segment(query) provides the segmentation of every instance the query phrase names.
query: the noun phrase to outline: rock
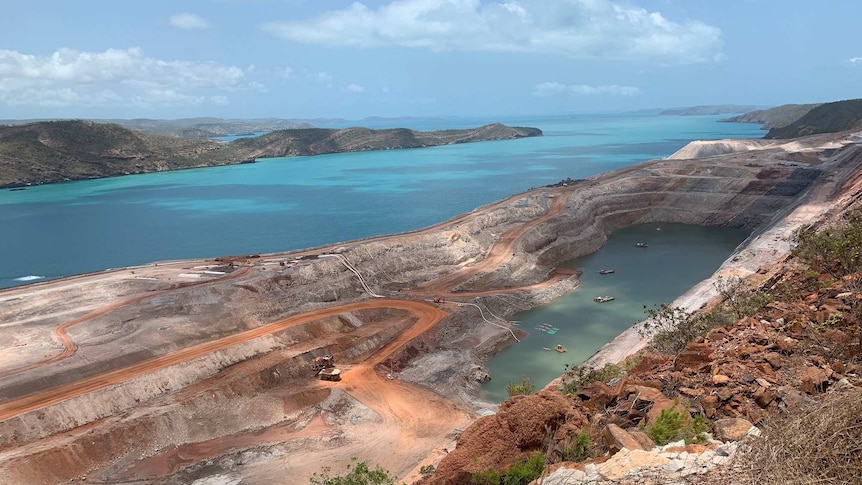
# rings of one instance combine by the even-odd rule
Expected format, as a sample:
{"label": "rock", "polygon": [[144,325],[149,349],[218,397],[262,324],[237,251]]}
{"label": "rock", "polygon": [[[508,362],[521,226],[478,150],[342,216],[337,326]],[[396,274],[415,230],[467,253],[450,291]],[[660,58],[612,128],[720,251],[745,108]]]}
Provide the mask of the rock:
{"label": "rock", "polygon": [[721,386],[725,385],[731,381],[730,377],[721,374],[717,374],[713,376],[712,377],[712,381],[714,385]]}
{"label": "rock", "polygon": [[702,389],[695,389],[684,387],[679,389],[680,394],[689,397],[695,398],[703,396],[706,392]]}
{"label": "rock", "polygon": [[636,474],[636,470],[647,468],[665,468],[669,462],[668,459],[656,454],[641,450],[624,450],[614,455],[607,461],[596,466],[601,476],[608,480],[619,480],[623,478],[628,474]]}
{"label": "rock", "polygon": [[645,448],[632,436],[625,430],[614,424],[608,424],[602,434],[603,441],[607,446],[612,454],[620,451],[623,449],[634,450],[638,449],[647,450],[650,448]]}
{"label": "rock", "polygon": [[788,354],[792,353],[798,346],[798,341],[790,337],[785,337],[778,340],[776,344],[779,350],[783,353]]}
{"label": "rock", "polygon": [[808,367],[804,372],[801,379],[801,390],[806,393],[811,394],[825,391],[828,384],[829,375],[825,370],[815,367]]}
{"label": "rock", "polygon": [[780,369],[782,365],[781,358],[780,354],[773,352],[769,352],[763,356],[764,360],[774,369]]}
{"label": "rock", "polygon": [[667,409],[674,408],[684,416],[688,416],[687,409],[677,400],[664,399],[664,400],[656,401],[648,412],[646,419],[647,423],[652,423],[657,419],[663,410]]}
{"label": "rock", "polygon": [[477,382],[482,383],[490,381],[492,377],[488,370],[482,366],[478,365],[473,365],[468,372],[468,379]]}
{"label": "rock", "polygon": [[586,475],[584,471],[573,468],[560,467],[551,472],[548,476],[537,480],[537,485],[569,485],[583,483],[586,481]]}
{"label": "rock", "polygon": [[690,369],[697,370],[707,365],[712,362],[712,355],[714,351],[707,343],[689,343],[686,347],[676,358],[674,365],[675,370]]}
{"label": "rock", "polygon": [[588,402],[589,406],[595,409],[603,409],[611,403],[617,398],[617,390],[601,382],[596,382],[582,387],[577,390],[577,396],[581,399]]}
{"label": "rock", "polygon": [[753,424],[747,420],[740,418],[727,418],[716,420],[713,424],[717,439],[724,441],[739,441],[745,438],[753,426]]}
{"label": "rock", "polygon": [[790,386],[780,386],[777,391],[778,398],[781,400],[784,409],[793,408],[797,406],[804,401],[805,397],[801,392]]}
{"label": "rock", "polygon": [[632,394],[636,394],[636,401],[655,402],[661,400],[666,400],[667,398],[661,391],[652,387],[637,385],[631,385],[626,387],[623,393],[626,398]]}
{"label": "rock", "polygon": [[642,431],[634,429],[630,429],[626,431],[640,444],[642,449],[647,450],[652,450],[655,446],[655,444],[651,438],[647,434]]}
{"label": "rock", "polygon": [[719,400],[718,396],[712,395],[702,397],[701,404],[707,417],[710,418],[714,417],[719,404]]}
{"label": "rock", "polygon": [[765,387],[760,387],[755,392],[753,396],[756,402],[761,408],[765,408],[772,402],[777,398],[777,393],[775,390],[769,389]]}
{"label": "rock", "polygon": [[538,447],[543,444],[546,438],[546,429],[552,429],[562,424],[571,406],[567,398],[557,391],[544,390],[532,395],[515,396],[505,401],[501,405],[497,415],[513,434],[515,439],[514,444],[521,449]]}
{"label": "rock", "polygon": [[733,397],[733,392],[732,390],[727,388],[722,388],[724,389],[720,389],[717,393],[717,397],[722,401],[727,401]]}

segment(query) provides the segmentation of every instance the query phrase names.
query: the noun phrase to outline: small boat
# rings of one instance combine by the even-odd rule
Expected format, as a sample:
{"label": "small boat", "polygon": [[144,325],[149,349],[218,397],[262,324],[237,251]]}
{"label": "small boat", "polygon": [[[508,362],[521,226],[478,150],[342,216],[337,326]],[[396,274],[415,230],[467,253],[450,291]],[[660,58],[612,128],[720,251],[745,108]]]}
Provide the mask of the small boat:
{"label": "small boat", "polygon": [[598,271],[598,274],[603,275],[612,274],[616,271],[613,269],[603,269]]}
{"label": "small boat", "polygon": [[656,229],[656,231],[662,231],[662,227],[660,226],[659,225]]}
{"label": "small boat", "polygon": [[543,347],[543,350],[547,351],[551,351],[552,349],[548,347]]}
{"label": "small boat", "polygon": [[648,247],[648,244],[645,242],[637,242],[635,245],[635,246],[640,248],[644,248]]}
{"label": "small boat", "polygon": [[604,295],[606,296],[598,296],[594,298],[594,302],[602,303],[614,300],[615,298],[612,296]]}
{"label": "small boat", "polygon": [[563,346],[559,344],[555,346],[554,350],[560,353],[563,353],[567,351],[567,349]]}

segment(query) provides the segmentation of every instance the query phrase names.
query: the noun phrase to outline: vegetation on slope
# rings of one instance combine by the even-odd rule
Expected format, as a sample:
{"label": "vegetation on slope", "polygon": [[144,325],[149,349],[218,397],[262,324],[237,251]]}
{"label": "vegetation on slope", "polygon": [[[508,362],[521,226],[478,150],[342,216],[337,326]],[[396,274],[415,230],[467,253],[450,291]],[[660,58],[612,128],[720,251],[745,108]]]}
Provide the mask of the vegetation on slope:
{"label": "vegetation on slope", "polygon": [[765,130],[787,126],[801,118],[814,108],[820,106],[820,104],[788,104],[768,109],[751,111],[741,115],[721,120],[719,121],[727,122],[758,123],[762,125],[760,128]]}
{"label": "vegetation on slope", "polygon": [[27,125],[0,127],[0,187],[12,187],[149,172],[242,163],[257,158],[419,147],[479,141],[509,139],[542,135],[541,131],[534,128],[515,128],[494,124],[474,129],[419,132],[405,129],[371,130],[363,128],[333,129],[296,129],[276,131],[256,138],[245,138],[226,144],[213,141],[149,135],[127,129],[115,124],[104,124],[78,120],[31,123]]}
{"label": "vegetation on slope", "polygon": [[862,121],[862,99],[854,99],[824,104],[816,107],[794,122],[784,127],[771,129],[764,138],[775,139],[787,139],[816,134],[840,132],[858,127]]}

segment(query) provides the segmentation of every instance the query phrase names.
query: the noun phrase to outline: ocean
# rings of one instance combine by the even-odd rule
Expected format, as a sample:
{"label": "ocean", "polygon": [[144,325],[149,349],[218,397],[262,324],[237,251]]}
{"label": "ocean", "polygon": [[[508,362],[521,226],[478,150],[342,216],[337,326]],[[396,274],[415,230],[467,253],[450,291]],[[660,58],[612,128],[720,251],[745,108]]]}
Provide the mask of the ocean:
{"label": "ocean", "polygon": [[[377,120],[361,124],[371,128],[402,127],[427,130],[469,127],[494,122],[542,128],[544,137],[415,149],[264,159],[253,164],[146,174],[32,187],[22,191],[0,191],[0,253],[7,255],[0,269],[0,288],[98,270],[164,260],[285,251],[422,228],[520,192],[571,177],[576,179],[667,156],[694,139],[746,138],[761,137],[763,133],[754,124],[718,123],[719,116],[661,116],[653,112],[537,117]],[[346,121],[335,126],[358,125]]]}

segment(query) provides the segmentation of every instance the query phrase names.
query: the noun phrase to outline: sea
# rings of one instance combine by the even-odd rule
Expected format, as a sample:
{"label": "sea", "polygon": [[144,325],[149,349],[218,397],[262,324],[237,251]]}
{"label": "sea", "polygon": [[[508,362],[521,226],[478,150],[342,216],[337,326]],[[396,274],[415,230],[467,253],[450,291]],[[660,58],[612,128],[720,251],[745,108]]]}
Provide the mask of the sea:
{"label": "sea", "polygon": [[111,268],[144,264],[155,261],[285,251],[422,228],[509,196],[568,178],[578,179],[669,155],[694,139],[753,138],[763,136],[757,124],[719,123],[720,116],[663,116],[655,112],[476,118],[405,119],[331,123],[332,127],[361,125],[373,128],[404,127],[423,130],[473,127],[492,122],[543,129],[543,137],[424,148],[286,158],[260,159],[254,164],[154,173],[29,187],[25,190],[0,190],[0,253],[5,255],[0,266],[0,288]]}

